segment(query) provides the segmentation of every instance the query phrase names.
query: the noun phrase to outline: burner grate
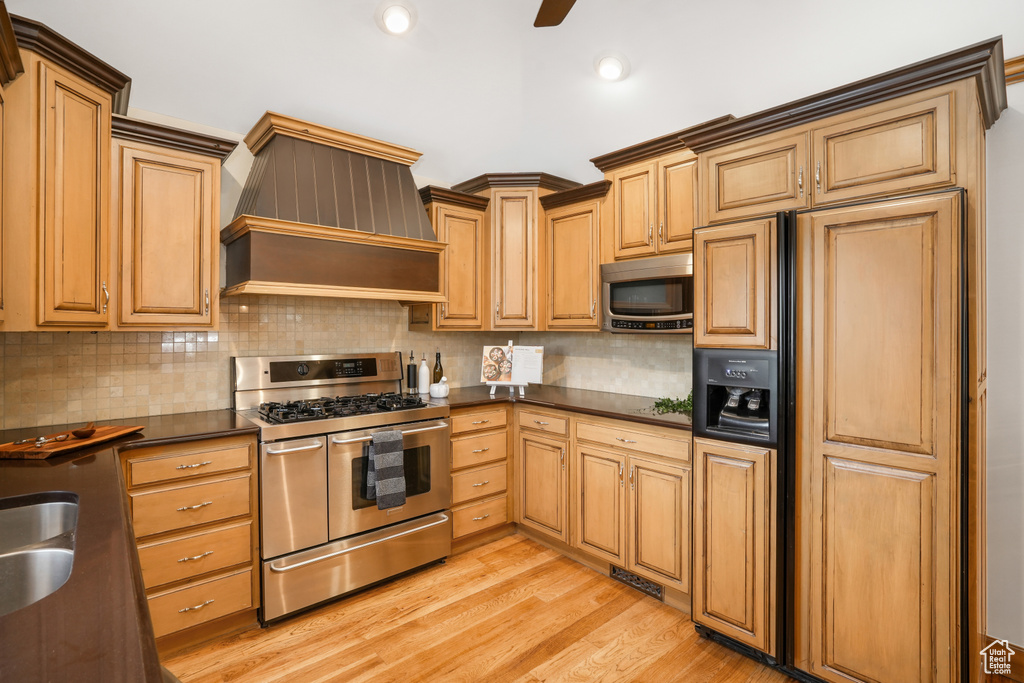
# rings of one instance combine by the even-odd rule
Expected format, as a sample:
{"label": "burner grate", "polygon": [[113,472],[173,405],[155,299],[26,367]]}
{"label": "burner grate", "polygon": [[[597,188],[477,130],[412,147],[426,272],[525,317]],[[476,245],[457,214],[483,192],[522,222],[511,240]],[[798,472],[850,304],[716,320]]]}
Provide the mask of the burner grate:
{"label": "burner grate", "polygon": [[258,409],[259,415],[270,423],[282,424],[403,410],[423,407],[427,405],[420,397],[389,392],[384,394],[372,393],[355,396],[341,396],[285,402],[271,402],[261,403]]}

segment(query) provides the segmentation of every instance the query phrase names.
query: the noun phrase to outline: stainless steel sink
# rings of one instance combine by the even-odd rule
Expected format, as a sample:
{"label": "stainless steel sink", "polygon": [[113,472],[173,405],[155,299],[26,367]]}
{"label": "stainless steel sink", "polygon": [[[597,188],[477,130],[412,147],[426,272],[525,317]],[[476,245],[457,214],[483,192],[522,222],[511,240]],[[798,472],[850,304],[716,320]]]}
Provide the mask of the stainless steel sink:
{"label": "stainless steel sink", "polygon": [[33,603],[53,593],[67,581],[71,574],[74,554],[72,549],[47,547],[16,551],[0,555],[0,617]]}
{"label": "stainless steel sink", "polygon": [[78,496],[69,492],[53,491],[0,499],[0,617],[38,601],[55,592],[68,580],[72,571],[78,512]]}

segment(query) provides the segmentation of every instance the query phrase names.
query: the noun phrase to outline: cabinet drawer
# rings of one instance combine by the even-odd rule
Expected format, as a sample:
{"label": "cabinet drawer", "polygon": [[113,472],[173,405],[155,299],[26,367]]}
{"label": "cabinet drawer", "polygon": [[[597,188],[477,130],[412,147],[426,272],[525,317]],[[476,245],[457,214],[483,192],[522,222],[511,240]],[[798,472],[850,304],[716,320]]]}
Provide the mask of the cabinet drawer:
{"label": "cabinet drawer", "polygon": [[149,597],[149,606],[155,637],[159,637],[252,607],[252,569],[247,569],[224,577],[213,579]]}
{"label": "cabinet drawer", "polygon": [[506,489],[506,463],[499,464],[468,472],[457,474],[452,477],[453,483],[452,501],[453,505],[467,501],[501,492]]}
{"label": "cabinet drawer", "polygon": [[219,450],[199,451],[192,453],[168,455],[128,460],[128,485],[133,487],[153,483],[186,478],[198,475],[243,468],[250,466],[250,450],[247,444]]}
{"label": "cabinet drawer", "polygon": [[243,515],[250,514],[250,474],[246,474],[211,482],[154,491],[130,493],[134,530],[137,537],[178,529]]}
{"label": "cabinet drawer", "polygon": [[140,544],[138,551],[144,582],[148,588],[186,579],[251,561],[251,521],[223,528],[154,543]]}
{"label": "cabinet drawer", "polygon": [[505,431],[495,433],[485,434],[464,439],[454,440],[452,444],[452,468],[457,469],[505,459],[507,452],[507,435]]}
{"label": "cabinet drawer", "polygon": [[675,439],[659,435],[607,425],[596,424],[580,421],[576,427],[576,437],[580,440],[639,453],[658,455],[683,462],[690,462],[690,440],[688,434],[685,438]]}
{"label": "cabinet drawer", "polygon": [[520,428],[528,429],[565,436],[568,435],[568,424],[567,419],[546,414],[523,410],[519,414],[518,423]]}
{"label": "cabinet drawer", "polygon": [[498,428],[506,425],[506,411],[504,407],[500,409],[484,411],[472,414],[452,416],[451,421],[451,432],[453,435],[467,432]]}
{"label": "cabinet drawer", "polygon": [[505,495],[501,497],[477,503],[453,512],[453,538],[458,538],[506,523],[507,519],[507,500]]}

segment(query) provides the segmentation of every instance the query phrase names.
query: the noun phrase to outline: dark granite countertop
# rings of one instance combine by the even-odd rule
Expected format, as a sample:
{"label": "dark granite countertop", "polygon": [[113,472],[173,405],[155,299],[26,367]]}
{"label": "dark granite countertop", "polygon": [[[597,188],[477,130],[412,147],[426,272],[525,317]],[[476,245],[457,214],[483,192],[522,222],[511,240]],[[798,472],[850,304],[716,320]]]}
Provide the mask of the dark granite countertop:
{"label": "dark granite countertop", "polygon": [[[75,538],[75,552],[71,575],[61,588],[39,601],[0,618],[0,681],[161,681],[161,673],[117,453],[124,449],[247,433],[257,434],[258,428],[229,410],[104,421],[97,424],[144,425],[143,432],[47,460],[0,460],[0,498],[44,491],[69,491],[79,495],[79,512]],[[77,424],[0,431],[0,443],[81,426]]]}
{"label": "dark granite countertop", "polygon": [[446,402],[452,408],[471,407],[512,400],[516,403],[540,406],[654,425],[687,430],[692,430],[692,421],[689,415],[673,413],[661,415],[652,410],[657,398],[543,385],[530,385],[526,388],[525,397],[516,396],[510,400],[508,388],[498,387],[494,398],[489,397],[490,387],[482,385],[472,387],[452,388],[447,399],[430,398],[433,403]]}

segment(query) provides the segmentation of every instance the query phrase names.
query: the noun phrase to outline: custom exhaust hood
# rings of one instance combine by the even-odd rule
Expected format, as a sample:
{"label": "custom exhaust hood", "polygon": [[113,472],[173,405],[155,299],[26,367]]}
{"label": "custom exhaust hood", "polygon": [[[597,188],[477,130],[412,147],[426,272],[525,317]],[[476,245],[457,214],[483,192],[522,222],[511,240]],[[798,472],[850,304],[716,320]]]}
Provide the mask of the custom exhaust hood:
{"label": "custom exhaust hood", "polygon": [[267,111],[244,139],[255,158],[232,222],[221,231],[221,240],[226,246],[226,278],[224,296],[249,293],[380,299],[416,302],[444,302],[440,289],[439,263],[445,244],[437,241],[409,168],[421,155],[414,150]]}

